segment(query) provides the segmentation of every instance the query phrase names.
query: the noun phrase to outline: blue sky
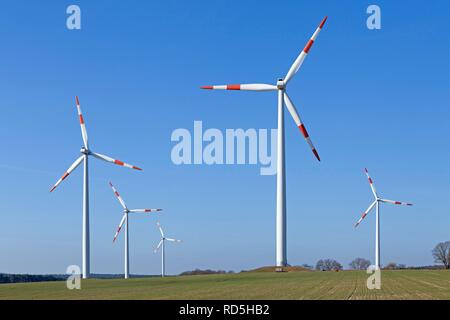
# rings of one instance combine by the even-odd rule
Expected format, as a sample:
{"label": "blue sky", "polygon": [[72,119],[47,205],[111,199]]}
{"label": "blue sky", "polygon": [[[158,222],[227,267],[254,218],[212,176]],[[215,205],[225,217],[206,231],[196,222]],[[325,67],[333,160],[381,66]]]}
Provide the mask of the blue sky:
{"label": "blue sky", "polygon": [[[155,224],[160,219],[168,235],[185,240],[181,245],[167,246],[167,273],[202,268],[241,270],[275,263],[275,176],[260,176],[259,165],[174,166],[170,159],[172,131],[178,128],[193,129],[194,120],[202,120],[205,128],[276,128],[276,97],[275,93],[215,92],[198,90],[200,85],[254,82],[274,83],[278,77],[283,77],[325,14],[329,19],[301,70],[290,83],[289,92],[309,130],[323,161],[318,164],[292,121],[286,113],[286,141],[288,224],[288,257],[290,264],[314,263],[321,258],[334,258],[346,265],[356,256],[374,259],[374,214],[355,231],[352,226],[373,199],[363,169],[367,166],[380,193],[387,198],[415,203],[413,207],[382,206],[382,263],[393,261],[409,265],[432,264],[431,250],[438,241],[450,240],[449,168],[450,152],[445,146],[450,133],[449,31],[447,19],[450,5],[444,1],[339,1],[286,1],[281,7],[278,2],[246,1],[236,4],[220,1],[160,2],[126,1],[48,1],[44,4],[16,1],[1,5],[0,95],[3,123],[0,129],[3,143],[0,160],[0,190],[2,230],[0,234],[0,272],[23,273],[64,273],[68,265],[81,263],[81,222],[82,170],[78,169],[51,195],[49,189],[78,155],[82,143],[74,101],[75,94],[80,97],[92,149],[145,168],[142,173],[91,160],[91,233],[92,273],[123,273],[123,237],[114,246],[111,242],[122,212],[106,182],[112,180],[130,207],[164,207],[161,217],[131,216],[130,235],[131,272],[155,274],[160,271],[160,256],[152,253],[159,237]],[[82,30],[71,31],[66,28],[66,7],[72,3],[82,7]],[[366,7],[378,3],[382,13],[382,30],[371,30],[366,28]]]}

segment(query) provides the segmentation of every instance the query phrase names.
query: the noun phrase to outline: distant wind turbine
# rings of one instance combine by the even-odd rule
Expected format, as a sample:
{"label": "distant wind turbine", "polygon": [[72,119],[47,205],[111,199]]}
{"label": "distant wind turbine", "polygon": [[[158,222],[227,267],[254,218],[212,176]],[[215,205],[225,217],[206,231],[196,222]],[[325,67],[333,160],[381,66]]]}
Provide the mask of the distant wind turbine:
{"label": "distant wind turbine", "polygon": [[124,278],[127,279],[129,278],[129,242],[128,238],[129,234],[129,228],[128,213],[144,213],[157,212],[163,209],[128,209],[124,201],[116,189],[110,181],[110,185],[113,191],[119,202],[123,208],[123,216],[120,222],[117,230],[114,237],[113,242],[114,243],[118,236],[124,223],[125,223],[125,242],[124,246],[125,246],[124,269]]}
{"label": "distant wind turbine", "polygon": [[161,276],[164,277],[165,275],[165,241],[168,241],[178,243],[183,242],[180,240],[165,237],[164,232],[159,222],[157,222],[157,226],[159,229],[161,236],[160,242],[158,244],[154,251],[155,254],[161,247],[162,260],[161,271]]}
{"label": "distant wind turbine", "polygon": [[365,171],[373,194],[375,199],[374,201],[362,215],[360,219],[357,222],[354,227],[356,228],[373,208],[376,207],[376,220],[375,239],[376,237],[375,246],[375,268],[380,269],[381,262],[380,261],[380,212],[379,208],[381,203],[389,203],[397,205],[401,205],[412,206],[412,204],[404,202],[396,201],[385,199],[380,198],[377,193],[374,185],[373,181],[369,175],[367,168],[366,167]]}

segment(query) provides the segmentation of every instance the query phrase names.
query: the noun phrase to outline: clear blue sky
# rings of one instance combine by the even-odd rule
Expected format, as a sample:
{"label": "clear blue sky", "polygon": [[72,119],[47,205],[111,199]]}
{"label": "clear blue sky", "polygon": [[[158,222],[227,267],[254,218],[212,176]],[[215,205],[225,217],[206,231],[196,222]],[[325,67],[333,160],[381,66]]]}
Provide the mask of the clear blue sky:
{"label": "clear blue sky", "polygon": [[[352,226],[373,199],[363,169],[368,166],[379,192],[386,197],[415,203],[413,207],[382,206],[382,262],[394,261],[409,265],[432,264],[431,250],[438,241],[450,240],[449,164],[450,108],[450,52],[448,16],[450,5],[445,1],[298,1],[278,2],[246,1],[237,3],[210,1],[48,1],[41,3],[18,1],[1,4],[0,99],[2,113],[0,167],[1,232],[0,237],[0,272],[63,273],[69,264],[81,264],[81,230],[82,170],[78,169],[51,195],[49,189],[79,154],[82,143],[74,101],[75,94],[80,97],[92,149],[145,168],[142,173],[91,160],[91,211],[92,273],[123,273],[123,236],[114,246],[111,241],[122,213],[107,183],[111,178],[130,207],[161,207],[165,210],[159,219],[169,235],[185,240],[181,245],[167,246],[169,274],[195,268],[240,270],[275,263],[275,176],[259,176],[259,166],[174,166],[170,160],[171,134],[175,128],[192,128],[194,120],[202,120],[206,128],[276,128],[276,97],[275,93],[217,92],[199,90],[200,85],[247,82],[274,82],[286,72],[325,14],[330,17],[300,72],[290,84],[289,93],[299,109],[323,161],[317,163],[291,119],[286,116],[287,197],[288,201],[288,256],[290,264],[314,263],[321,258],[334,258],[346,265],[356,256],[374,259],[374,214],[355,231]],[[130,247],[132,273],[159,273],[161,257],[152,251],[158,240],[155,217],[131,216]],[[373,31],[366,29],[366,7],[375,2],[382,10],[382,30]],[[69,32],[66,27],[66,7],[71,4],[81,5],[82,30]]]}

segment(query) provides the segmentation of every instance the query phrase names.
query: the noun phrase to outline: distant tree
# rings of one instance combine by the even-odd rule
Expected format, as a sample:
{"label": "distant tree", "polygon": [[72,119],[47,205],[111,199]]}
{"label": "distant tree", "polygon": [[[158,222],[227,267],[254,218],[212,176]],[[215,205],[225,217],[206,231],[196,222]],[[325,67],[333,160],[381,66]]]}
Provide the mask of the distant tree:
{"label": "distant tree", "polygon": [[310,270],[314,269],[314,266],[307,264],[303,264],[300,266],[306,269],[310,269]]}
{"label": "distant tree", "polygon": [[444,265],[445,269],[450,269],[450,241],[445,241],[447,242],[441,242],[436,245],[432,251],[433,258],[435,259],[435,262],[441,263]]}
{"label": "distant tree", "polygon": [[235,272],[233,271],[215,270],[205,269],[207,270],[196,269],[191,271],[186,271],[180,274],[181,276],[188,275],[199,275],[216,274],[231,274]]}
{"label": "distant tree", "polygon": [[399,268],[398,267],[397,263],[394,262],[390,262],[384,266],[384,269],[390,270],[394,270]]}
{"label": "distant tree", "polygon": [[363,258],[358,258],[360,257],[356,258],[348,265],[352,268],[350,269],[359,270],[366,270],[371,264],[372,263],[368,260]]}
{"label": "distant tree", "polygon": [[316,264],[315,269],[320,271],[324,271],[325,267],[325,263],[324,260],[320,259],[321,260],[318,260]]}
{"label": "distant tree", "polygon": [[323,271],[338,271],[343,269],[342,265],[337,261],[332,259],[320,259],[316,264],[316,270]]}
{"label": "distant tree", "polygon": [[0,283],[10,283],[31,282],[52,281],[61,281],[66,279],[68,275],[39,275],[17,274],[4,274],[0,273]]}

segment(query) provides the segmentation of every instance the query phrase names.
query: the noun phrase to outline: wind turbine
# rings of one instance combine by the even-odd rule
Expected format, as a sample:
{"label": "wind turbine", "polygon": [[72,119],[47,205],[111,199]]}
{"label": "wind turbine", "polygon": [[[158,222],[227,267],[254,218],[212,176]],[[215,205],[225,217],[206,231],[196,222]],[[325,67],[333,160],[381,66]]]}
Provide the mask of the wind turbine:
{"label": "wind turbine", "polygon": [[286,201],[285,162],[285,154],[284,149],[285,145],[284,132],[284,110],[283,105],[285,104],[288,110],[307,142],[316,158],[320,161],[320,158],[300,117],[292,101],[289,97],[286,91],[286,87],[289,82],[299,70],[327,19],[326,16],[321,22],[316,30],[302,51],[292,65],[284,79],[278,79],[277,84],[275,85],[256,83],[258,84],[242,84],[222,85],[202,86],[201,89],[220,90],[266,91],[278,91],[278,115],[277,158],[277,199],[276,222],[276,265],[280,267],[287,265],[286,230]]}
{"label": "wind turbine", "polygon": [[375,239],[376,237],[375,246],[375,267],[380,270],[380,212],[379,208],[381,203],[389,203],[397,205],[401,205],[412,206],[412,204],[404,202],[396,201],[380,198],[377,193],[374,185],[373,181],[369,175],[367,168],[365,168],[365,172],[367,176],[371,189],[375,199],[374,201],[362,215],[360,219],[357,222],[354,227],[356,228],[373,208],[376,207],[376,222]]}
{"label": "wind turbine", "polygon": [[116,189],[110,181],[110,185],[113,191],[119,202],[123,208],[123,216],[121,220],[117,230],[114,237],[113,242],[114,243],[118,236],[124,223],[125,223],[125,247],[124,270],[124,278],[127,279],[129,278],[129,242],[128,240],[129,230],[128,213],[144,213],[157,212],[163,209],[128,209],[124,201]]}
{"label": "wind turbine", "polygon": [[80,151],[82,155],[76,160],[50,190],[51,192],[64,180],[84,161],[83,191],[83,215],[82,248],[82,276],[84,280],[90,276],[90,256],[89,213],[89,194],[88,171],[88,159],[90,155],[98,159],[118,165],[138,170],[143,170],[137,167],[98,153],[91,151],[88,144],[88,137],[85,122],[82,114],[78,97],[76,97],[76,104],[81,128],[81,132],[84,145],[82,147]]}
{"label": "wind turbine", "polygon": [[161,276],[164,277],[165,275],[165,241],[168,241],[178,243],[182,242],[183,241],[171,238],[166,238],[164,234],[163,230],[159,222],[157,222],[157,227],[158,227],[161,234],[161,238],[160,241],[154,251],[155,254],[159,249],[161,246],[162,260],[162,267]]}

